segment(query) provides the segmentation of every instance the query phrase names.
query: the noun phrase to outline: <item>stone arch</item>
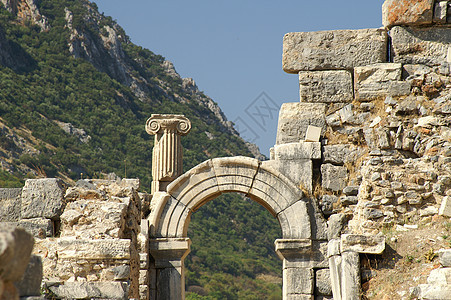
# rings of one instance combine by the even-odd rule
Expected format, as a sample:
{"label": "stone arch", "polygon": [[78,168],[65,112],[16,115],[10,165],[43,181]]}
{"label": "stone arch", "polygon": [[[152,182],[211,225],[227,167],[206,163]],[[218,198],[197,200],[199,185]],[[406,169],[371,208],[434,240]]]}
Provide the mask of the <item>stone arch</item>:
{"label": "stone arch", "polygon": [[213,158],[200,164],[179,177],[167,186],[167,191],[154,193],[152,201],[155,205],[149,217],[150,232],[149,249],[151,255],[149,263],[150,279],[149,283],[151,299],[170,299],[181,300],[185,299],[184,282],[184,260],[190,249],[190,240],[186,235],[192,213],[208,202],[223,193],[236,192],[244,194],[263,206],[278,220],[282,230],[282,238],[275,241],[276,252],[283,261],[283,299],[311,298],[314,292],[313,268],[319,264],[324,264],[325,258],[319,249],[327,243],[317,241],[318,224],[325,225],[319,217],[316,205],[289,179],[271,166],[273,161],[261,162],[255,159],[246,157]]}
{"label": "stone arch", "polygon": [[236,192],[244,194],[263,206],[278,220],[282,230],[282,239],[311,239],[311,224],[307,206],[310,199],[304,196],[301,190],[285,176],[270,166],[270,162],[261,162],[255,159],[246,157],[229,157],[210,159],[193,168],[178,178],[167,187],[167,192],[161,192],[154,195],[156,203],[151,218],[151,238],[186,238],[191,214],[203,205],[223,193]]}

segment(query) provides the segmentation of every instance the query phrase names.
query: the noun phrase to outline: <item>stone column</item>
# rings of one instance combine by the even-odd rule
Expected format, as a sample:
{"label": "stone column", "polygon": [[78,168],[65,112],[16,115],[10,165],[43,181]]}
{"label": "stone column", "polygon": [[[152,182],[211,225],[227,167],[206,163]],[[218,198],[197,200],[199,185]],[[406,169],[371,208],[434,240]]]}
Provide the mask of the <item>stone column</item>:
{"label": "stone column", "polygon": [[152,114],[146,123],[146,132],[151,135],[155,135],[155,139],[153,151],[152,166],[152,177],[153,179],[151,189],[152,194],[159,191],[165,191],[168,184],[182,174],[182,154],[181,137],[189,133],[191,126],[189,119],[181,115]]}
{"label": "stone column", "polygon": [[184,260],[190,251],[190,246],[191,242],[189,238],[158,238],[150,241],[150,250],[153,260],[153,267],[156,272],[152,272],[156,278],[151,278],[155,286],[155,290],[149,292],[154,297],[151,299],[161,300],[165,300],[169,299],[174,300],[185,300],[185,294]]}
{"label": "stone column", "polygon": [[311,265],[312,241],[308,239],[277,239],[275,243],[276,252],[283,261],[283,299],[314,300],[314,273]]}

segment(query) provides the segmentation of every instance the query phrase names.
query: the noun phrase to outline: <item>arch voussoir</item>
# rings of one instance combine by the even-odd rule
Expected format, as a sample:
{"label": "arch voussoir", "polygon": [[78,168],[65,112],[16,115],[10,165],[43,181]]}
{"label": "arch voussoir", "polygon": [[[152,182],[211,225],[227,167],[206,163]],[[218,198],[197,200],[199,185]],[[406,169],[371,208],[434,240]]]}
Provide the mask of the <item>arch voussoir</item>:
{"label": "arch voussoir", "polygon": [[255,176],[258,171],[260,163],[258,160],[252,158],[239,156],[241,157],[216,158],[212,160],[214,171],[216,175],[219,190],[222,192],[239,192],[247,194],[253,183]]}
{"label": "arch voussoir", "polygon": [[212,164],[212,160],[207,160],[187,172],[168,185],[167,192],[173,197],[191,209],[195,210],[199,205],[203,204],[204,200],[209,198],[213,195],[219,195],[220,192],[216,175]]}
{"label": "arch voussoir", "polygon": [[282,234],[284,239],[311,239],[312,236],[310,218],[307,212],[307,203],[303,200],[299,200],[283,210],[277,216],[282,228]]}

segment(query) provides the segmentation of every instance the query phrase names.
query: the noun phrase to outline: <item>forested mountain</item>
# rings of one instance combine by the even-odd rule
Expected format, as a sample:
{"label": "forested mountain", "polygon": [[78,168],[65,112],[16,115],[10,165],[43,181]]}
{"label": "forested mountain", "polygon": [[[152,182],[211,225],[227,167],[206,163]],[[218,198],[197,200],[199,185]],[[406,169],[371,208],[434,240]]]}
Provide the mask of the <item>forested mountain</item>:
{"label": "forested mountain", "polygon": [[[0,0],[0,187],[22,186],[24,178],[47,177],[60,177],[69,184],[82,177],[95,178],[114,171],[119,177],[140,178],[143,191],[149,190],[151,178],[151,152],[154,139],[144,131],[145,120],[153,113],[174,113],[186,115],[192,121],[192,131],[181,140],[184,148],[184,170],[188,169],[211,157],[243,155],[256,157],[259,153],[251,153],[252,147],[242,140],[214,101],[199,90],[193,79],[180,77],[172,64],[163,57],[132,43],[122,28],[111,18],[99,13],[95,4],[84,0]],[[191,292],[188,297],[194,299],[245,299],[280,298],[280,264],[273,251],[273,241],[281,235],[277,222],[262,208],[238,195],[231,194],[212,201],[194,215],[190,228],[190,236],[193,240],[192,253],[186,261],[188,267],[187,286]]]}

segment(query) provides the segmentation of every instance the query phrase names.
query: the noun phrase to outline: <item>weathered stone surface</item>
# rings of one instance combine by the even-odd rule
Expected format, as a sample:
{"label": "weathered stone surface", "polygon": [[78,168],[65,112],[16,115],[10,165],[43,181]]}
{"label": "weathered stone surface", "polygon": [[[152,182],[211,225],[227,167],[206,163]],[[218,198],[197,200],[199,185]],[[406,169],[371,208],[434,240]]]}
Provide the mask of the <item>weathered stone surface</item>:
{"label": "weathered stone surface", "polygon": [[353,145],[345,144],[338,144],[336,145],[327,145],[323,147],[323,162],[327,163],[338,164],[342,165],[351,162],[355,162],[363,153],[361,148]]}
{"label": "weathered stone surface", "polygon": [[328,246],[327,255],[329,258],[333,256],[337,256],[341,254],[340,245],[340,239],[333,239],[328,242]]}
{"label": "weathered stone surface", "polygon": [[28,296],[39,296],[40,294],[41,283],[43,274],[43,269],[42,260],[40,256],[36,255],[31,255],[30,260],[24,274],[22,279],[14,283],[21,297]]}
{"label": "weathered stone surface", "polygon": [[345,215],[340,213],[338,214],[331,215],[327,223],[328,223],[328,239],[330,240],[335,239],[339,239],[343,231],[346,224],[347,219]]}
{"label": "weathered stone surface", "polygon": [[283,45],[283,68],[285,72],[292,73],[296,73],[300,71],[350,69],[359,66],[382,62],[386,62],[387,34],[383,29],[363,29],[359,30],[342,30],[311,32],[300,32],[288,33],[284,36]]}
{"label": "weathered stone surface", "polygon": [[381,254],[385,249],[385,236],[364,235],[344,234],[341,237],[341,252],[348,251],[352,251],[360,253],[377,254]]}
{"label": "weathered stone surface", "polygon": [[313,270],[309,268],[285,268],[283,271],[283,283],[284,281],[283,290],[284,290],[283,294],[287,295],[288,294],[313,294],[314,286],[314,277]]}
{"label": "weathered stone surface", "polygon": [[294,183],[300,186],[308,192],[311,193],[313,188],[312,178],[313,174],[313,165],[311,159],[300,159],[296,160],[284,159],[279,160],[271,161],[271,165],[278,170],[284,174]]}
{"label": "weathered stone surface", "polygon": [[61,238],[57,240],[56,248],[59,259],[96,259],[100,260],[105,259],[130,259],[130,248],[131,240],[123,239],[106,239],[98,240],[66,238]]}
{"label": "weathered stone surface", "polygon": [[447,300],[449,299],[449,295],[451,295],[451,285],[446,285],[426,284],[421,284],[413,290],[412,295],[413,297],[417,297],[419,299],[426,299],[443,300]]}
{"label": "weathered stone surface", "polygon": [[312,171],[313,173],[312,159],[317,159],[321,158],[321,146],[319,142],[301,142],[297,143],[291,143],[274,146],[274,156],[275,160],[271,161],[271,165],[284,174],[296,184],[301,186],[309,192],[312,192]]}
{"label": "weathered stone surface", "polygon": [[322,134],[324,134],[326,128],[325,115],[325,111],[326,107],[325,104],[319,103],[283,103],[279,115],[278,129],[277,134],[276,145],[291,143],[295,143],[305,139],[305,134],[308,126],[311,125],[322,128]]}
{"label": "weathered stone surface", "polygon": [[341,70],[339,71],[320,71],[310,72],[312,71],[299,72],[300,98],[301,102],[328,103],[332,103],[336,102],[340,103],[351,102],[353,99],[352,74],[348,71]]}
{"label": "weathered stone surface", "polygon": [[335,299],[342,299],[341,286],[341,271],[342,267],[341,265],[342,259],[340,255],[334,255],[329,258],[329,266],[331,282],[331,286],[333,295]]}
{"label": "weathered stone surface", "polygon": [[21,202],[20,197],[22,192],[22,188],[0,188],[0,222],[14,222],[19,220],[20,218]]}
{"label": "weathered stone surface", "polygon": [[126,226],[126,219],[128,203],[121,202],[130,202],[129,197],[126,198],[114,198],[109,201],[85,200],[79,200],[68,203],[61,217],[62,228],[61,229],[61,236],[71,236],[83,238],[123,238],[123,234]]}
{"label": "weathered stone surface", "polygon": [[433,19],[434,23],[436,23],[443,24],[447,22],[447,12],[448,2],[450,1],[436,1],[434,8],[434,14]]}
{"label": "weathered stone surface", "polygon": [[322,295],[328,295],[328,296],[332,295],[332,289],[329,269],[320,269],[316,271],[316,282],[315,280],[317,294]]}
{"label": "weathered stone surface", "polygon": [[439,211],[439,215],[442,215],[447,217],[451,217],[451,197],[449,196],[445,196],[442,200],[442,202]]}
{"label": "weathered stone surface", "polygon": [[451,267],[451,249],[440,249],[438,252],[440,263],[442,266],[447,267]]}
{"label": "weathered stone surface", "polygon": [[279,145],[274,145],[274,158],[277,160],[285,160],[316,159],[321,159],[321,146],[320,142],[299,142],[297,143],[290,143]]}
{"label": "weathered stone surface", "polygon": [[50,178],[46,178],[44,179],[30,179],[26,180],[22,193],[21,199],[22,203],[21,212],[21,217],[24,219],[37,218],[42,217],[52,219],[58,219],[61,214],[64,207],[63,197],[65,192],[65,189],[63,183],[60,179]]}
{"label": "weathered stone surface", "polygon": [[363,215],[366,219],[373,220],[378,219],[384,216],[382,210],[375,208],[370,207],[366,207],[363,211]]}
{"label": "weathered stone surface", "polygon": [[343,193],[348,196],[357,196],[359,191],[359,186],[348,186],[343,189]]}
{"label": "weathered stone surface", "polygon": [[335,166],[331,164],[321,164],[322,183],[322,187],[328,190],[339,191],[343,189],[347,184],[348,176],[346,167],[340,166]]}
{"label": "weathered stone surface", "polygon": [[14,282],[20,280],[27,267],[34,242],[32,236],[23,229],[12,226],[8,226],[0,223],[0,273],[3,280]]}
{"label": "weathered stone surface", "polygon": [[416,25],[431,24],[433,16],[433,10],[434,0],[420,0],[416,1],[408,0],[386,0],[382,7],[382,22],[385,27],[391,27],[395,25]]}
{"label": "weathered stone surface", "polygon": [[31,233],[34,237],[41,238],[52,237],[54,234],[54,225],[52,221],[52,220],[44,218],[34,218],[32,219],[23,219],[19,221],[18,226],[24,228],[27,232]]}
{"label": "weathered stone surface", "polygon": [[388,96],[401,96],[410,94],[411,85],[409,82],[401,81],[402,68],[400,63],[381,63],[360,67],[356,67],[354,70],[354,78],[355,96],[357,100],[363,101],[367,101]]}
{"label": "weathered stone surface", "polygon": [[451,61],[451,58],[448,50],[451,43],[451,32],[448,28],[438,27],[433,27],[421,28],[395,26],[390,31],[392,39],[393,51],[393,56],[394,62],[405,64],[421,64],[429,66],[439,66]]}
{"label": "weathered stone surface", "polygon": [[341,289],[342,299],[356,300],[360,300],[360,263],[359,254],[352,251],[342,252],[341,267],[341,273],[342,277],[341,284]]}
{"label": "weathered stone surface", "polygon": [[431,271],[427,279],[428,284],[445,285],[451,285],[451,268],[438,268]]}
{"label": "weathered stone surface", "polygon": [[87,299],[92,298],[115,299],[128,299],[128,284],[121,282],[65,282],[64,284],[58,283],[48,283],[47,287],[56,297],[66,299]]}

